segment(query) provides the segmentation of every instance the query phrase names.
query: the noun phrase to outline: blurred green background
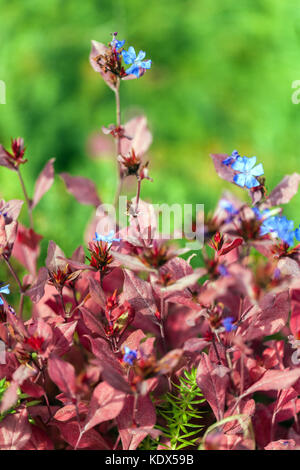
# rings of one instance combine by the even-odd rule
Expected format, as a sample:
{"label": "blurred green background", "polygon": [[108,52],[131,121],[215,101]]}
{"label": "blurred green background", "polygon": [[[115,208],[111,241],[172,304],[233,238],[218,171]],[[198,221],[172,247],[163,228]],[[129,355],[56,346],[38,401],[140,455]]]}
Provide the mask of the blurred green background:
{"label": "blurred green background", "polygon": [[[246,197],[244,191],[224,182],[215,174],[209,153],[214,152],[230,153],[235,149],[248,156],[255,155],[264,165],[268,189],[272,188],[285,174],[299,171],[300,105],[292,104],[292,82],[300,78],[300,6],[298,0],[154,0],[147,2],[136,0],[91,0],[79,1],[51,0],[0,0],[0,79],[5,81],[7,89],[7,105],[0,105],[0,142],[8,147],[11,137],[24,136],[29,163],[22,168],[28,191],[32,193],[35,179],[49,158],[56,157],[56,173],[63,171],[92,178],[96,183],[103,201],[112,202],[116,184],[114,162],[108,155],[104,158],[92,159],[86,146],[90,136],[115,120],[114,94],[89,65],[90,40],[108,43],[114,30],[119,32],[119,39],[126,38],[126,45],[145,50],[153,62],[152,69],[141,79],[122,83],[121,94],[123,120],[144,112],[147,116],[154,138],[149,154],[153,183],[146,181],[142,189],[142,197],[157,203],[204,203],[208,210],[215,205],[223,188],[230,189],[242,197]],[[43,252],[49,239],[55,239],[68,255],[83,241],[83,232],[92,213],[92,207],[81,206],[67,193],[61,180],[57,176],[55,184],[34,211],[36,231],[44,235]],[[16,174],[0,167],[0,196],[7,199],[22,197]],[[300,222],[299,207],[300,198],[298,194],[285,210],[286,215]],[[26,223],[26,210],[22,209],[22,218]]]}

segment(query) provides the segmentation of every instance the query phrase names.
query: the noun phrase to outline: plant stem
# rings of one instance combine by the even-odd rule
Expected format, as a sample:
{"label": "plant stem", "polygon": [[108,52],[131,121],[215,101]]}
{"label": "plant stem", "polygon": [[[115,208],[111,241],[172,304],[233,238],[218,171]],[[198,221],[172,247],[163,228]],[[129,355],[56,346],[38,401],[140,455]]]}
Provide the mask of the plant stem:
{"label": "plant stem", "polygon": [[166,355],[167,351],[167,347],[165,334],[164,327],[165,314],[164,309],[165,311],[165,306],[163,297],[161,297],[160,302],[160,314],[161,318],[159,324],[160,328],[160,332],[162,340],[164,352]]}
{"label": "plant stem", "polygon": [[33,219],[32,214],[31,201],[27,193],[23,178],[22,177],[19,167],[18,166],[17,171],[22,189],[23,191],[27,206],[28,210],[28,214],[29,218],[30,228],[33,229]]}
{"label": "plant stem", "polygon": [[66,319],[67,314],[64,301],[62,291],[64,289],[59,289],[58,291],[60,298],[62,306],[64,312],[64,316]]}
{"label": "plant stem", "polygon": [[19,317],[22,318],[23,318],[23,314],[24,302],[24,294],[22,291],[21,293],[19,307]]}
{"label": "plant stem", "polygon": [[140,200],[141,184],[141,180],[138,176],[137,191],[136,202],[135,213],[137,213],[139,201]]}
{"label": "plant stem", "polygon": [[6,255],[2,255],[3,258],[11,273],[19,288],[20,294],[23,294],[23,287],[21,282],[18,276],[10,262],[7,256]]}
{"label": "plant stem", "polygon": [[[120,93],[120,80],[118,77],[117,85],[115,90],[116,108],[116,125],[119,129],[121,125],[121,116]],[[120,194],[121,194],[123,183],[123,176],[121,166],[121,165],[118,161],[117,166],[118,164],[118,183],[114,200],[114,206],[117,207]],[[117,133],[116,142],[116,147],[117,159],[121,152],[121,138],[119,134],[120,133]]]}

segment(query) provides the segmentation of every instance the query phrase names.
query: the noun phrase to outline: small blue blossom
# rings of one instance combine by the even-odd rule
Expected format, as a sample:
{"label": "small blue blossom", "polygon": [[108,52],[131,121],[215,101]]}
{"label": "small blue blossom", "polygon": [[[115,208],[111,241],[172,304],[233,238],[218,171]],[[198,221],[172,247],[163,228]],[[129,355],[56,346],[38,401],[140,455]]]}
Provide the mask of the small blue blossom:
{"label": "small blue blossom", "polygon": [[123,361],[127,363],[132,366],[134,361],[137,359],[137,351],[135,350],[131,350],[129,347],[125,346],[125,352],[123,357]]}
{"label": "small blue blossom", "polygon": [[227,317],[222,320],[222,323],[224,327],[226,332],[230,332],[237,329],[237,326],[232,324],[234,320],[234,318],[232,317]]}
{"label": "small blue blossom", "polygon": [[120,41],[116,39],[115,35],[114,37],[110,44],[111,44],[112,48],[113,48],[117,51],[118,51],[124,46],[125,42],[125,40]]}
{"label": "small blue blossom", "polygon": [[224,210],[229,214],[231,215],[235,215],[239,212],[238,211],[234,206],[234,205],[227,200],[225,199],[221,199],[219,202],[219,207]]}
{"label": "small blue blossom", "polygon": [[259,186],[260,184],[256,178],[256,177],[264,175],[263,165],[261,164],[256,165],[256,156],[250,158],[244,157],[239,157],[235,160],[231,166],[231,168],[241,173],[235,175],[233,181],[238,185],[242,187],[246,187],[249,189]]}
{"label": "small blue blossom", "polygon": [[226,266],[222,264],[221,263],[218,267],[218,271],[221,276],[228,276],[229,274],[229,272]]}
{"label": "small blue blossom", "polygon": [[299,240],[300,242],[300,226],[299,224],[299,228],[295,229],[295,236],[298,242]]}
{"label": "small blue blossom", "polygon": [[145,61],[143,60],[147,54],[143,51],[139,51],[138,55],[136,57],[136,54],[135,49],[131,46],[130,46],[127,51],[122,51],[123,61],[124,59],[125,64],[130,65],[131,63],[131,67],[130,67],[126,70],[126,74],[128,75],[133,74],[138,78],[140,77],[141,73],[141,69],[150,69],[151,67],[151,60],[147,60]]}
{"label": "small blue blossom", "polygon": [[99,241],[105,242],[109,244],[111,244],[114,242],[119,242],[122,240],[119,238],[114,238],[115,234],[115,233],[112,229],[107,236],[98,234],[99,233],[95,232],[95,238],[93,238],[94,241],[101,242]]}
{"label": "small blue blossom", "polygon": [[225,199],[221,199],[219,202],[219,208],[223,209],[226,213],[227,211],[228,216],[225,221],[227,223],[231,222],[233,220],[234,216],[238,214],[239,212],[232,203]]}
{"label": "small blue blossom", "polygon": [[272,221],[273,229],[273,233],[274,233],[281,239],[289,245],[293,245],[295,232],[294,231],[294,222],[290,220],[289,220],[284,216],[278,217],[280,216],[275,216],[273,222]]}
{"label": "small blue blossom", "polygon": [[279,238],[290,246],[294,244],[294,236],[298,237],[296,233],[298,229],[294,230],[294,223],[292,220],[288,220],[285,216],[269,216],[273,213],[267,209],[261,213],[259,213],[258,219],[263,221],[260,230],[260,234],[263,235],[270,234],[274,237]]}
{"label": "small blue blossom", "polygon": [[240,158],[240,156],[237,150],[234,150],[231,155],[222,161],[223,164],[227,166],[231,165],[239,156]]}
{"label": "small blue blossom", "polygon": [[[10,294],[9,284],[7,284],[7,285],[0,287],[0,294]],[[0,305],[3,305],[4,303],[0,295]]]}

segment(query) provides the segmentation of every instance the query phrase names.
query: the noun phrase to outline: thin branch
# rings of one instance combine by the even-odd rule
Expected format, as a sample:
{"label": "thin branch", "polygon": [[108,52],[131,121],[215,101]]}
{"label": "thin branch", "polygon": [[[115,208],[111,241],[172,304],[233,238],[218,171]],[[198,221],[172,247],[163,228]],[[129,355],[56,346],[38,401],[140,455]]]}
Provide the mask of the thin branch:
{"label": "thin branch", "polygon": [[29,218],[30,228],[33,229],[33,221],[32,212],[31,201],[26,190],[26,189],[19,167],[17,167],[17,171],[22,189],[23,191],[27,206],[28,210],[28,214]]}

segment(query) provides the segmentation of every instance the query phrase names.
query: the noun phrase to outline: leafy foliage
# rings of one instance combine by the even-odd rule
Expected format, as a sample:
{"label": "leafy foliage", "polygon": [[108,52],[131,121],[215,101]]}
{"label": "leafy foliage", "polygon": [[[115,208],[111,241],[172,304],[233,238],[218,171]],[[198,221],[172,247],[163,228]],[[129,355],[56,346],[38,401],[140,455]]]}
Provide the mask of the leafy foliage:
{"label": "leafy foliage", "polygon": [[[68,193],[81,205],[92,206],[92,218],[85,228],[84,245],[77,246],[74,252],[66,254],[55,241],[49,239],[45,261],[39,266],[42,236],[36,232],[36,213],[55,183],[54,159],[50,158],[39,175],[33,189],[29,192],[24,170],[30,161],[26,144],[22,138],[13,139],[10,147],[0,145],[0,168],[18,178],[23,195],[21,199],[0,200],[0,258],[4,281],[0,283],[0,337],[1,341],[0,388],[0,449],[48,450],[53,449],[134,450],[138,448],[175,449],[192,448],[199,444],[203,449],[238,450],[300,448],[298,417],[300,410],[300,284],[300,226],[283,215],[284,207],[296,196],[300,182],[299,173],[288,174],[270,193],[267,185],[268,173],[261,163],[256,164],[256,157],[241,157],[236,150],[230,155],[213,153],[211,162],[220,178],[246,192],[248,203],[228,192],[223,193],[213,212],[196,214],[197,227],[203,234],[203,247],[191,254],[187,233],[182,234],[183,250],[161,238],[159,231],[158,216],[155,206],[141,199],[145,187],[152,182],[150,162],[145,158],[153,139],[144,115],[122,123],[120,92],[130,79],[136,84],[149,75],[152,62],[142,50],[136,53],[132,46],[125,44],[131,54],[124,54],[124,40],[118,40],[115,33],[107,45],[92,40],[90,62],[98,78],[115,96],[116,122],[102,127],[103,134],[115,142],[115,161],[118,177],[114,208],[122,201],[119,197],[130,176],[136,181],[136,194],[120,212],[126,212],[126,220],[116,226],[107,205],[102,205],[95,183],[88,178],[64,173],[60,175]],[[27,225],[20,224],[20,211],[27,212]],[[26,276],[19,276],[17,265],[22,266]],[[64,236],[71,232],[76,220],[72,224]]]}

